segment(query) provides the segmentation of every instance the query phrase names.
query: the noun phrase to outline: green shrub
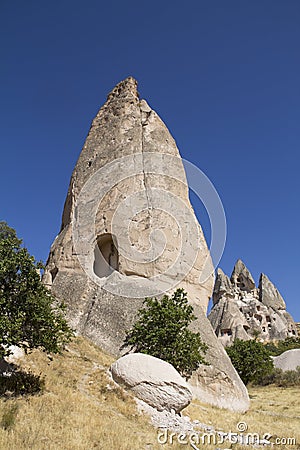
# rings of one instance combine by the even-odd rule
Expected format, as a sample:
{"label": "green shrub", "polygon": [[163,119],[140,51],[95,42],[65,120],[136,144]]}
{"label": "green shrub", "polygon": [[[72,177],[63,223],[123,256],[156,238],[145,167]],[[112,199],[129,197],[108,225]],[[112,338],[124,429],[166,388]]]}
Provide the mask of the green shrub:
{"label": "green shrub", "polygon": [[252,384],[263,386],[266,386],[271,384],[275,384],[278,385],[278,381],[281,380],[283,372],[281,369],[275,368],[268,374],[262,376]]}
{"label": "green shrub", "polygon": [[0,426],[5,430],[10,430],[15,424],[17,414],[19,409],[17,403],[12,403],[14,404],[9,404],[5,405],[5,407],[3,411],[2,416],[0,423]]}
{"label": "green shrub", "polygon": [[278,351],[278,346],[273,342],[268,342],[264,344],[266,349],[267,349],[268,352],[269,350],[270,355],[272,356],[276,356],[280,353],[278,353],[279,349]]}
{"label": "green shrub", "polygon": [[171,297],[164,295],[161,300],[149,298],[145,299],[143,308],[138,311],[138,318],[132,329],[127,332],[123,347],[130,346],[132,351],[144,353],[151,355],[166,361],[173,365],[179,372],[182,376],[189,377],[193,370],[197,369],[200,363],[206,363],[204,357],[207,347],[202,341],[199,333],[192,332],[188,327],[196,318],[193,313],[193,307],[188,304],[187,295],[183,289],[178,289]]}
{"label": "green shrub", "polygon": [[272,359],[269,352],[263,344],[254,340],[249,340],[247,341],[236,339],[232,345],[226,348],[226,350],[235,368],[239,374],[243,382],[247,384],[250,382],[257,382],[264,377],[271,374],[274,367]]}
{"label": "green shrub", "polygon": [[285,387],[300,386],[300,367],[297,367],[296,370],[283,371],[283,370],[277,368],[273,370],[270,374],[261,378],[256,384],[263,386],[273,384],[280,387]]}
{"label": "green shrub", "polygon": [[272,356],[277,356],[288,350],[295,349],[299,349],[300,347],[300,338],[298,337],[289,337],[287,338],[279,341],[275,343],[274,342],[270,342],[266,344],[265,345],[266,349],[269,351]]}
{"label": "green shrub", "polygon": [[37,270],[40,266],[22,245],[22,240],[18,239],[15,230],[11,228],[4,222],[0,222],[0,358],[7,356],[11,353],[10,347],[14,345],[21,347],[26,351],[39,347],[48,352],[58,353],[65,343],[69,342],[73,334],[65,318],[65,308],[63,304],[58,304],[50,293],[42,283]]}
{"label": "green shrub", "polygon": [[27,395],[31,395],[43,392],[45,387],[45,380],[40,375],[36,375],[31,372],[27,372],[20,370],[6,374],[0,374],[0,396],[10,397],[14,396]]}
{"label": "green shrub", "polygon": [[286,387],[295,386],[299,386],[300,384],[300,371],[298,367],[298,370],[290,370],[283,372],[282,377],[280,381],[280,385],[278,382],[278,386]]}

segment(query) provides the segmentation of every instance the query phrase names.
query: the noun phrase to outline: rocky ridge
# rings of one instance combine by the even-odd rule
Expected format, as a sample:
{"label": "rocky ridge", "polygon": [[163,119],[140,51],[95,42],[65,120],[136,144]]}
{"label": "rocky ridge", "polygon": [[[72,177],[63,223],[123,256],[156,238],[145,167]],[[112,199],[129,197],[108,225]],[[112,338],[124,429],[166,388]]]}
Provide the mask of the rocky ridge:
{"label": "rocky ridge", "polygon": [[242,261],[238,260],[234,267],[232,274],[230,279],[219,267],[213,292],[213,306],[208,317],[217,336],[224,346],[228,345],[236,339],[248,340],[257,337],[262,341],[279,340],[298,335],[296,324],[291,316],[286,310],[286,305],[284,300],[278,290],[265,274],[261,273],[258,286],[257,288],[250,272]]}

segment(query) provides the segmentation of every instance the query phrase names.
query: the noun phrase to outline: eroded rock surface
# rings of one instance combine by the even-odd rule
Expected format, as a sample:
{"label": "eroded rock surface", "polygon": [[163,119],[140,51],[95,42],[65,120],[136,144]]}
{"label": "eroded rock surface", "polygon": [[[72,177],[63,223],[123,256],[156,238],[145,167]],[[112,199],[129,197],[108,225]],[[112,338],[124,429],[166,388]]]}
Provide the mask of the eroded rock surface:
{"label": "eroded rock surface", "polygon": [[129,389],[134,395],[159,411],[174,411],[178,413],[190,403],[192,399],[192,394],[186,382],[172,365],[158,358],[148,355],[140,353],[133,353],[122,357],[112,364],[110,368],[113,380],[119,384]]}
{"label": "eroded rock surface", "polygon": [[[230,399],[236,395],[243,399],[245,408],[249,401],[247,393],[210,325],[206,317],[208,301],[211,296],[214,282],[213,266],[203,233],[190,204],[184,168],[175,141],[162,121],[145,100],[140,100],[137,90],[137,82],[130,76],[115,87],[93,121],[86,140],[72,175],[63,214],[61,231],[52,245],[43,280],[57,298],[66,302],[70,324],[81,334],[89,338],[111,354],[118,355],[126,333],[133,324],[145,297],[171,292],[180,287],[187,290],[189,301],[197,308],[198,330],[209,347],[209,361],[217,373],[222,372],[225,378],[234,380],[230,390],[226,381],[223,391],[221,378],[218,392],[224,392],[224,405],[229,394]],[[198,378],[197,386],[202,383]]]}
{"label": "eroded rock surface", "polygon": [[225,275],[221,269],[218,269],[213,295],[213,307],[208,317],[217,336],[225,346],[230,344],[236,339],[248,340],[254,337],[258,337],[261,341],[284,339],[287,337],[298,335],[296,326],[293,319],[287,311],[285,303],[280,293],[266,275],[261,274],[258,288],[256,288],[252,275],[240,259],[236,264],[230,279]]}
{"label": "eroded rock surface", "polygon": [[[199,368],[194,372],[188,382],[193,392],[193,396],[202,402],[211,404],[220,408],[223,408],[238,412],[244,412],[248,410],[250,403],[247,390],[233,366],[221,342],[216,337],[213,328],[206,325],[207,319],[199,310],[197,306],[193,308],[198,319],[191,324],[194,331],[199,331],[204,342],[208,343],[208,349],[205,355],[205,359],[208,365],[201,364]],[[217,340],[218,344],[214,341]]]}
{"label": "eroded rock surface", "polygon": [[[203,233],[190,204],[184,168],[175,142],[163,122],[144,100],[139,99],[136,81],[131,76],[115,87],[93,121],[87,138],[72,175],[63,214],[61,231],[52,245],[43,280],[58,298],[63,298],[68,305],[73,326],[90,336],[99,333],[99,341],[104,324],[101,319],[98,327],[94,321],[106,315],[108,329],[115,329],[117,324],[121,328],[128,325],[132,318],[132,314],[140,303],[132,298],[170,291],[179,285],[187,291],[191,302],[198,304],[206,311],[214,281],[213,267]],[[116,352],[121,340],[113,333],[108,339],[106,331],[105,347]],[[110,327],[110,319],[118,321]],[[115,295],[120,297],[117,301]]]}
{"label": "eroded rock surface", "polygon": [[280,369],[284,371],[292,370],[296,370],[298,366],[300,369],[300,349],[292,349],[286,351],[280,355],[275,357],[273,357],[274,365],[275,367]]}

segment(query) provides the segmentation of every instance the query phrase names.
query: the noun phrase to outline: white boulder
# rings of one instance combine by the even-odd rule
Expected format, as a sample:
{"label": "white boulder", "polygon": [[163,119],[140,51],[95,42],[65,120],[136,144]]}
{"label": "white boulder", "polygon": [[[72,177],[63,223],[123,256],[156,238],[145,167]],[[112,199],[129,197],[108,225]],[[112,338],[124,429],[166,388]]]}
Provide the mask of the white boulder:
{"label": "white boulder", "polygon": [[284,370],[282,371],[295,370],[299,366],[300,368],[300,349],[292,349],[286,351],[280,355],[273,358],[274,364],[275,367]]}
{"label": "white boulder", "polygon": [[17,346],[13,345],[9,347],[9,349],[11,352],[11,353],[6,359],[7,362],[11,364],[16,364],[18,363],[20,359],[24,358],[25,354],[24,350]]}
{"label": "white boulder", "polygon": [[119,384],[130,390],[136,397],[160,411],[166,410],[169,411],[175,410],[177,414],[190,403],[192,399],[192,394],[186,382],[172,365],[158,358],[148,355],[140,353],[133,353],[122,357],[112,364],[110,370],[114,381]]}

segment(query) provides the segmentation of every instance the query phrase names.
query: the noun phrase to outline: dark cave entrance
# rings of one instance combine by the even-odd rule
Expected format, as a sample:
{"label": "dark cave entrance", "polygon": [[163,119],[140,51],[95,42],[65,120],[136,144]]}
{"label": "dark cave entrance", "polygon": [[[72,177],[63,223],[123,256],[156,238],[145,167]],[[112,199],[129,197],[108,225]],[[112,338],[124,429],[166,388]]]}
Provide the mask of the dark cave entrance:
{"label": "dark cave entrance", "polygon": [[107,277],[115,271],[119,271],[119,258],[118,251],[116,245],[115,246],[116,241],[111,234],[107,233],[98,237],[94,252],[94,264],[93,269],[95,274],[100,278]]}

